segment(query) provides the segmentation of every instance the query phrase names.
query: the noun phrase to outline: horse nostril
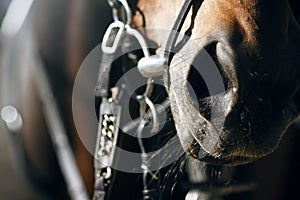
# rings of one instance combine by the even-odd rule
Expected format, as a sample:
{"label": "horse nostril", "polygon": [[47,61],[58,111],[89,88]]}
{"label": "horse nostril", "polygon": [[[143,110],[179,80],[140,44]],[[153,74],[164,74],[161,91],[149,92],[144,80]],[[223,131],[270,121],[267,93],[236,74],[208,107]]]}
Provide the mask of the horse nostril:
{"label": "horse nostril", "polygon": [[196,95],[197,99],[203,99],[210,96],[210,94],[206,83],[199,71],[193,66],[192,65],[189,71],[188,80],[188,82],[190,87],[188,87],[189,93],[189,94],[194,95]]}
{"label": "horse nostril", "polygon": [[189,73],[187,79],[187,80],[189,84],[187,88],[188,88],[188,92],[189,94],[196,103],[199,104],[200,113],[207,119],[210,119],[211,115],[211,112],[210,105],[204,105],[204,101],[201,101],[204,99],[208,97],[210,97],[210,93],[204,79],[197,69],[192,65],[189,71]]}
{"label": "horse nostril", "polygon": [[212,98],[211,97],[215,98],[217,96],[223,96],[232,86],[230,79],[226,74],[228,63],[224,63],[223,60],[228,53],[226,46],[217,42],[213,42],[205,46],[202,51],[199,52],[190,68],[187,80],[189,84],[188,91],[190,95],[197,99],[199,106],[200,112],[208,121],[211,117]]}
{"label": "horse nostril", "polygon": [[204,48],[210,56],[214,62],[219,71],[220,75],[222,78],[225,89],[226,90],[228,90],[232,85],[230,80],[226,73],[226,71],[229,70],[224,68],[227,67],[228,67],[229,63],[231,63],[233,61],[231,57],[229,55],[231,54],[228,49],[228,46],[220,42],[212,42]]}
{"label": "horse nostril", "polygon": [[214,61],[215,61],[219,60],[217,59],[216,50],[217,42],[215,42],[217,41],[213,42],[204,47],[204,48]]}

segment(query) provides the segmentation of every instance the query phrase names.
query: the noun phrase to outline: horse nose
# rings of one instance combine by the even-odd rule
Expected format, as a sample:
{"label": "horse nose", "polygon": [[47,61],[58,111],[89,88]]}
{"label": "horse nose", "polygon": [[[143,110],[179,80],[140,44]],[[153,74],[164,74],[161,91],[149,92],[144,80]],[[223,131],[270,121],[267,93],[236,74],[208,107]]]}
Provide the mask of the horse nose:
{"label": "horse nose", "polygon": [[202,49],[196,57],[189,71],[187,78],[188,83],[191,87],[187,88],[194,90],[188,94],[195,94],[198,107],[201,116],[211,123],[205,127],[213,127],[214,130],[200,131],[197,134],[202,136],[196,139],[200,142],[203,149],[210,154],[213,154],[222,142],[220,138],[225,121],[226,118],[231,111],[231,108],[235,105],[238,98],[238,82],[235,68],[236,66],[236,54],[232,46],[225,37],[215,37],[216,39],[212,40],[210,35],[204,43]]}
{"label": "horse nose", "polygon": [[[257,53],[259,49],[252,54],[252,49],[247,49],[235,34],[236,41],[226,35],[212,34],[201,41],[203,45],[203,49],[213,61],[218,71],[224,86],[223,90],[216,91],[216,93],[210,93],[207,88],[209,87],[200,75],[191,67],[188,77],[188,81],[192,86],[194,92],[196,92],[200,115],[206,119],[214,127],[214,131],[200,127],[198,132],[194,135],[202,148],[211,155],[219,155],[228,156],[232,155],[239,156],[249,156],[254,149],[257,154],[262,155],[277,147],[281,132],[273,133],[284,125],[276,122],[287,120],[294,116],[289,116],[289,107],[285,108],[289,100],[289,93],[276,88],[282,88],[281,82],[277,80],[279,75],[270,69],[270,63],[268,59],[261,59]],[[273,93],[278,94],[281,98],[274,99]],[[287,113],[286,116],[282,116],[283,111]],[[260,144],[267,144],[267,147]],[[201,62],[200,58],[197,62]]]}
{"label": "horse nose", "polygon": [[[192,87],[188,88],[193,90],[190,94],[196,95],[197,100],[199,100],[199,104],[200,110],[206,107],[212,108],[211,106],[207,106],[208,101],[213,104],[222,103],[217,101],[225,101],[217,108],[225,107],[229,108],[233,102],[237,95],[238,90],[237,65],[237,55],[235,51],[233,46],[225,36],[221,37],[218,35],[208,35],[202,44],[203,44],[200,51],[194,60],[188,74],[187,79],[188,83]],[[204,112],[204,115],[211,114],[211,110],[207,112]],[[229,109],[223,109],[224,112]],[[208,115],[207,118],[211,118]]]}

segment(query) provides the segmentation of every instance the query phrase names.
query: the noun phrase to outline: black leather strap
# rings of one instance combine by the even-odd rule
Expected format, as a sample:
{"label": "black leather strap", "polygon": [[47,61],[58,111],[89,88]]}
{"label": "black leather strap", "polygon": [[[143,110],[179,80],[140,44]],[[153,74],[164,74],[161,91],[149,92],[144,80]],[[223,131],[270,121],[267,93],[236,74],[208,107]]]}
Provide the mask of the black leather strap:
{"label": "black leather strap", "polygon": [[166,85],[168,89],[170,85],[170,81],[169,66],[171,62],[173,57],[172,53],[174,49],[175,44],[186,18],[192,6],[194,0],[185,0],[180,11],[174,24],[172,30],[176,32],[171,32],[168,38],[165,49],[164,56],[166,63],[164,63],[168,66],[165,79],[165,85]]}

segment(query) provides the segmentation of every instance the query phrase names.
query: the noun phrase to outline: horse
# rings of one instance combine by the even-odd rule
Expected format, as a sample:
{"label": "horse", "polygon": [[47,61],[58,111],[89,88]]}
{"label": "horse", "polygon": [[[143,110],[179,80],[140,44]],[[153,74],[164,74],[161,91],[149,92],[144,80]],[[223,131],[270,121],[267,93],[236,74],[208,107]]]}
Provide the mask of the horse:
{"label": "horse", "polygon": [[[298,109],[299,83],[298,77],[299,73],[298,66],[300,60],[296,57],[299,53],[299,26],[293,15],[288,1],[261,2],[257,1],[203,1],[197,13],[185,22],[187,27],[193,27],[191,36],[202,48],[206,49],[217,63],[226,83],[226,92],[216,98],[204,96],[199,102],[200,106],[205,104],[203,110],[197,112],[191,107],[195,103],[188,99],[186,83],[193,72],[190,67],[177,65],[170,68],[175,71],[180,71],[185,75],[180,77],[173,76],[171,71],[170,101],[175,121],[178,125],[177,130],[184,149],[197,158],[199,153],[193,149],[202,149],[210,155],[204,161],[236,164],[252,161],[269,154],[276,148],[286,129],[295,119],[299,113]],[[147,26],[161,28],[165,27],[170,28],[169,22],[176,18],[176,12],[169,14],[157,11],[165,6],[173,10],[179,10],[183,3],[170,1],[165,3],[139,1],[138,5],[146,20]],[[196,118],[187,116],[197,116],[204,119],[213,107],[216,107],[218,114],[207,123],[207,127],[215,126],[216,131],[211,128],[203,128],[201,120],[197,121],[198,125],[194,125]],[[199,82],[191,83],[197,95],[197,91],[203,91]],[[220,117],[225,117],[224,125],[219,127],[217,125]],[[142,20],[140,16],[136,16],[135,21],[139,27]],[[148,35],[154,40],[159,40],[159,35]],[[195,140],[193,147],[188,145],[191,140]],[[199,7],[199,2],[194,2],[194,8]],[[188,127],[193,127],[193,130],[183,131]],[[171,86],[174,79],[178,85]],[[177,89],[180,85],[184,85],[182,90]],[[154,20],[161,17],[167,20]],[[274,20],[274,24],[270,24],[270,20]],[[291,78],[291,73],[296,75]],[[188,113],[185,117],[184,112]]]}
{"label": "horse", "polygon": [[[284,133],[296,118],[299,113],[299,62],[299,45],[300,41],[299,12],[294,5],[298,2],[283,0],[267,1],[221,0],[193,1],[191,12],[184,22],[182,31],[191,31],[189,36],[201,49],[205,49],[215,62],[223,80],[225,91],[210,96],[202,80],[188,64],[171,64],[170,71],[170,85],[169,96],[173,118],[182,147],[188,155],[203,162],[216,165],[237,165],[249,163],[266,156],[271,153],[277,148]],[[90,191],[93,183],[92,157],[85,149],[77,135],[71,120],[70,95],[70,86],[74,81],[76,73],[83,59],[95,44],[100,42],[99,32],[104,33],[106,25],[112,19],[99,13],[101,9],[109,13],[110,9],[104,2],[88,4],[79,1],[60,3],[54,1],[50,3],[41,2],[36,4],[37,16],[52,15],[40,9],[50,6],[60,6],[69,12],[60,12],[61,16],[48,17],[49,21],[56,18],[61,26],[56,29],[58,35],[66,32],[67,38],[56,37],[55,32],[48,32],[50,21],[39,22],[44,18],[36,17],[38,38],[42,56],[48,66],[49,74],[56,90],[59,101],[65,114],[66,123],[71,131],[76,154],[81,171]],[[22,107],[24,122],[23,136],[29,162],[35,174],[47,181],[55,176],[59,176],[56,167],[52,168],[54,157],[52,153],[46,149],[51,149],[47,135],[40,135],[46,129],[36,102],[35,106],[36,111],[27,106]],[[184,1],[176,1],[140,0],[130,2],[131,7],[135,7],[133,15],[133,26],[137,28],[150,27],[158,29],[170,29],[179,12],[166,12],[170,10],[179,11]],[[29,87],[23,93],[24,104],[30,105],[37,101],[32,81],[28,77],[26,83]],[[162,46],[164,38],[157,32],[144,33],[146,37],[158,46]],[[183,49],[180,55],[189,54],[193,59],[197,59],[198,52]],[[187,85],[191,85],[196,94],[196,102],[189,97],[189,89]],[[93,126],[83,117],[84,127]],[[78,25],[76,19],[85,20],[89,22]],[[201,106],[201,111],[194,108],[195,103]],[[53,43],[57,38],[61,38],[61,42]],[[131,187],[127,186],[119,190],[124,191]],[[175,53],[173,60],[180,60]],[[58,54],[57,49],[66,49]],[[217,115],[211,115],[213,109]],[[67,3],[72,3],[70,9]],[[83,12],[78,16],[78,10]],[[68,21],[72,23],[65,27]],[[65,47],[58,46],[66,43]],[[41,124],[39,128],[34,124]],[[36,149],[45,149],[37,152]],[[82,32],[85,25],[86,31]],[[128,178],[133,176],[123,175]],[[90,40],[84,40],[87,36]],[[134,183],[136,179],[130,181]]]}

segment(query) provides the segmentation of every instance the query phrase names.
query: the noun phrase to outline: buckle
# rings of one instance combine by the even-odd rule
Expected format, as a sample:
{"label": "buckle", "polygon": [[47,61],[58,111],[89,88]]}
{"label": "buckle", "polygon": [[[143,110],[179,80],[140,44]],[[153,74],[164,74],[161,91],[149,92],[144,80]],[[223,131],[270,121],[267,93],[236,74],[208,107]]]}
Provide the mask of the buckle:
{"label": "buckle", "polygon": [[[102,51],[107,54],[111,54],[115,53],[118,47],[122,34],[123,33],[125,29],[125,25],[123,22],[119,21],[114,21],[116,22],[111,23],[107,29],[106,33],[104,35],[102,43]],[[112,45],[110,44],[112,41]]]}

